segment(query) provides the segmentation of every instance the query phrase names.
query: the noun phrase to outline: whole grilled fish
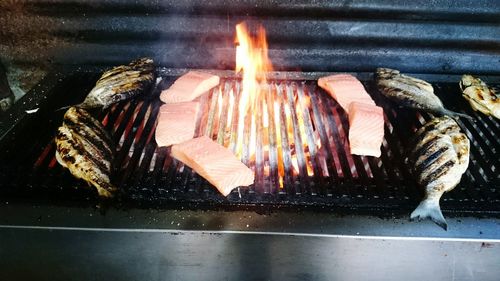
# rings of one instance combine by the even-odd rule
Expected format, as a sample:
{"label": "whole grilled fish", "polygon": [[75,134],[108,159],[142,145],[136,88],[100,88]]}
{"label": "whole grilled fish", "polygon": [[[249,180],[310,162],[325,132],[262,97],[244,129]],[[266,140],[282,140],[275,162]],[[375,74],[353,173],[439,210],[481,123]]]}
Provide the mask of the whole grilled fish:
{"label": "whole grilled fish", "polygon": [[488,85],[480,79],[474,77],[470,75],[463,75],[461,80],[459,84],[463,94],[463,97],[468,100],[471,106],[474,110],[479,111],[487,115],[492,115],[495,117],[500,119],[500,95],[492,88],[488,87]]}
{"label": "whole grilled fish", "polygon": [[55,139],[56,147],[56,159],[62,166],[68,168],[71,173],[76,177],[84,180],[96,188],[100,196],[105,197],[112,197],[116,189],[110,182],[110,175],[112,171],[112,162],[115,148],[110,137],[101,124],[83,109],[76,107],[70,107],[64,117],[63,125],[58,128],[58,132]]}
{"label": "whole grilled fish", "polygon": [[444,229],[447,230],[447,223],[443,216],[440,208],[439,201],[443,193],[451,190],[460,182],[462,174],[465,173],[469,163],[469,154],[470,144],[468,138],[460,130],[460,128],[454,120],[447,116],[432,119],[417,131],[409,157],[410,163],[413,168],[413,173],[416,178],[419,185],[425,189],[425,196],[418,206],[411,214],[410,219],[422,219],[429,218]]}
{"label": "whole grilled fish", "polygon": [[134,97],[150,87],[155,79],[155,69],[153,60],[149,58],[142,58],[131,62],[129,65],[121,65],[105,72],[103,74],[94,87],[83,102],[77,106],[87,109],[94,108],[108,108],[111,104]]}
{"label": "whole grilled fish", "polygon": [[406,107],[424,110],[437,115],[447,115],[455,117],[463,117],[472,119],[471,116],[446,109],[440,99],[434,94],[434,90],[431,84],[423,80],[401,74],[398,70],[396,70],[385,68],[377,68],[376,73],[377,85],[381,93],[388,98]]}

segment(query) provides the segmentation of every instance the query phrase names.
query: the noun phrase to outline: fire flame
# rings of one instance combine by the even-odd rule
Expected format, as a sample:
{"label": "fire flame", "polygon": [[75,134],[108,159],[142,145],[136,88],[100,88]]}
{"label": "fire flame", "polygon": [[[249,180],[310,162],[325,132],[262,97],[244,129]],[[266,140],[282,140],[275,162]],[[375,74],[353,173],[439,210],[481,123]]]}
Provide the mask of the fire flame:
{"label": "fire flame", "polygon": [[[306,127],[304,116],[309,113],[310,101],[308,96],[296,101],[292,109],[288,104],[286,95],[278,91],[279,87],[275,83],[267,84],[266,73],[272,70],[272,64],[268,56],[268,47],[265,30],[261,25],[256,29],[255,36],[250,33],[245,23],[241,23],[236,26],[236,66],[235,71],[243,73],[239,99],[237,105],[232,95],[229,102],[230,106],[229,112],[233,112],[233,106],[237,108],[238,119],[237,124],[237,137],[234,151],[237,157],[250,166],[255,167],[253,164],[257,162],[261,167],[264,163],[263,171],[264,175],[270,175],[269,167],[264,164],[266,159],[270,158],[271,148],[276,149],[278,182],[280,189],[284,186],[285,169],[283,160],[284,154],[281,141],[285,136],[290,147],[287,153],[290,153],[291,172],[294,176],[299,174],[301,170],[309,176],[314,174],[311,162],[312,150],[308,147]],[[296,154],[297,150],[304,150],[305,161],[299,162]],[[302,141],[302,147],[297,147],[298,145],[295,141],[294,131],[299,135]],[[293,126],[292,115],[292,110],[296,113],[297,123]],[[280,119],[284,119],[285,131],[281,131]],[[257,152],[264,155],[256,155],[257,145],[262,149]],[[270,140],[270,134],[275,135],[276,139]],[[220,107],[219,111],[224,109]]]}
{"label": "fire flame", "polygon": [[236,152],[237,156],[241,158],[244,133],[245,119],[249,119],[250,127],[249,151],[247,155],[251,156],[255,153],[256,141],[256,126],[257,110],[261,101],[259,97],[261,93],[261,84],[267,83],[265,73],[272,70],[272,64],[268,57],[268,48],[265,29],[261,26],[258,27],[256,36],[251,35],[245,23],[239,23],[236,27],[236,72],[242,72],[242,84],[241,95],[238,107],[239,112],[238,125],[238,136]]}

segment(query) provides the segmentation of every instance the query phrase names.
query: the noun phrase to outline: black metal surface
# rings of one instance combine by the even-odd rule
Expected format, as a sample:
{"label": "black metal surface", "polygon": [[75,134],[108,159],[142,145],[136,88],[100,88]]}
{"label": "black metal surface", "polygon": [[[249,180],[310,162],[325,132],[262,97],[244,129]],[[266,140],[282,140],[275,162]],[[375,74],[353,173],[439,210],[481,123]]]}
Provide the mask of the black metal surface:
{"label": "black metal surface", "polygon": [[[168,86],[175,77],[167,76],[154,91],[138,99],[121,103],[98,115],[105,120],[106,128],[113,132],[114,139],[119,145],[114,182],[120,185],[122,191],[118,197],[122,203],[154,208],[168,206],[174,203],[183,206],[215,206],[219,208],[248,207],[262,204],[272,206],[308,206],[337,209],[352,213],[370,212],[374,214],[400,213],[405,214],[415,207],[421,196],[404,162],[404,148],[411,135],[429,116],[420,116],[413,111],[395,108],[380,97],[374,89],[372,80],[364,81],[369,92],[386,110],[386,134],[381,158],[351,156],[347,151],[347,120],[340,106],[325,93],[314,86],[315,81],[306,81],[302,89],[302,81],[276,82],[279,103],[289,105],[290,113],[285,112],[284,106],[280,106],[280,124],[290,114],[293,131],[287,132],[283,124],[279,128],[287,139],[281,138],[285,171],[283,190],[279,188],[275,154],[263,155],[256,167],[256,185],[233,191],[226,200],[204,180],[170,157],[167,149],[157,148],[154,139],[154,126],[160,102],[157,97],[160,90]],[[63,112],[53,112],[59,107],[81,101],[98,77],[96,73],[80,72],[63,78],[52,86],[45,102],[35,114],[24,114],[14,127],[6,132],[0,143],[1,154],[0,191],[3,199],[40,202],[46,200],[56,204],[93,204],[97,201],[93,192],[84,188],[85,184],[76,180],[55,162],[52,138],[62,119]],[[497,120],[472,111],[459,92],[458,83],[435,83],[437,93],[449,109],[468,113],[476,118],[476,122],[463,121],[459,122],[471,140],[471,163],[459,186],[441,198],[444,212],[462,215],[497,216],[500,212],[498,139],[500,128]],[[198,134],[206,134],[231,147],[232,134],[220,137],[227,116],[217,117],[219,91],[215,90],[202,98],[205,114],[199,117]],[[311,131],[316,132],[322,145],[311,159],[305,157],[311,151],[304,143],[312,147]],[[226,89],[237,89],[236,80],[228,79],[223,84]],[[303,125],[297,123],[296,104],[301,106],[300,115],[305,116]],[[299,171],[295,173],[290,160],[297,156]],[[227,104],[227,91],[221,91],[223,104]],[[311,97],[310,107],[305,106],[303,100],[307,96]],[[307,166],[313,170],[316,176],[307,176]],[[307,131],[306,138],[301,137],[300,129]],[[290,150],[293,137],[295,145],[294,153]],[[277,134],[277,130],[268,130],[269,135]],[[273,91],[269,91],[266,99],[271,99]],[[317,165],[324,158],[327,165]],[[329,176],[322,176],[325,168]],[[284,82],[294,87],[284,87]],[[229,131],[236,132],[233,125]],[[306,124],[314,121],[314,126]],[[22,106],[18,104],[14,111]]]}
{"label": "black metal surface", "polygon": [[499,74],[500,8],[498,1],[449,0],[427,1],[391,1],[387,0],[339,1],[307,1],[303,0],[285,1],[228,1],[224,0],[204,1],[115,1],[76,0],[72,1],[39,0],[35,1],[2,1],[0,19],[0,58],[10,62],[22,62],[30,64],[105,64],[114,65],[141,56],[150,56],[165,67],[180,67],[222,69],[234,69],[234,27],[239,21],[246,20],[251,24],[262,23],[267,31],[270,49],[269,54],[273,64],[281,70],[324,71],[370,71],[380,66],[392,67],[407,72],[436,73],[461,73],[465,72]]}

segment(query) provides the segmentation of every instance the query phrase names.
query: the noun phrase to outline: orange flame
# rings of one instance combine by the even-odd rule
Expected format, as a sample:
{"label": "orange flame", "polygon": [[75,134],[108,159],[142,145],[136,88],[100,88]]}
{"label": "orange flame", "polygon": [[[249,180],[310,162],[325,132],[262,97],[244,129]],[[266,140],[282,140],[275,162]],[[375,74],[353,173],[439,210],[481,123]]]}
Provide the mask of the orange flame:
{"label": "orange flame", "polygon": [[[241,23],[236,26],[236,43],[238,44],[236,48],[236,72],[242,72],[242,86],[239,104],[238,132],[238,136],[236,152],[237,156],[241,157],[243,138],[243,132],[246,118],[250,117],[250,150],[249,155],[251,156],[255,154],[256,134],[256,128],[255,124],[257,117],[257,111],[258,101],[261,90],[261,84],[267,83],[265,73],[272,70],[272,65],[268,57],[268,48],[265,30],[262,26],[259,26],[255,37],[250,34],[245,23]],[[247,113],[252,115],[247,117]]]}
{"label": "orange flame", "polygon": [[[277,164],[279,187],[283,189],[285,173],[283,158],[283,150],[281,146],[281,137],[287,137],[291,150],[291,166],[293,175],[298,175],[300,170],[304,169],[310,177],[313,173],[311,151],[307,142],[308,138],[304,116],[309,113],[310,101],[307,96],[296,102],[292,108],[286,101],[282,105],[276,100],[270,100],[271,104],[265,99],[271,95],[276,97],[276,89],[267,84],[266,73],[272,70],[272,64],[268,57],[268,47],[265,30],[262,26],[258,27],[254,37],[243,22],[236,26],[236,66],[235,71],[243,73],[239,99],[238,108],[237,138],[234,153],[247,164],[251,165],[256,159],[256,145],[261,145],[264,159],[268,158],[270,148],[269,129],[273,130],[276,137],[273,149],[277,149]],[[304,153],[305,167],[300,167],[296,152],[300,148]],[[294,131],[301,137],[303,147],[296,147]],[[281,117],[286,129],[282,132],[287,136],[283,136],[279,126]],[[297,116],[297,123],[293,124],[292,118],[292,110]],[[263,173],[269,175],[269,167],[265,165]],[[273,110],[274,114],[270,116],[269,107]],[[279,113],[284,110],[284,117]],[[243,149],[248,146],[248,150]]]}

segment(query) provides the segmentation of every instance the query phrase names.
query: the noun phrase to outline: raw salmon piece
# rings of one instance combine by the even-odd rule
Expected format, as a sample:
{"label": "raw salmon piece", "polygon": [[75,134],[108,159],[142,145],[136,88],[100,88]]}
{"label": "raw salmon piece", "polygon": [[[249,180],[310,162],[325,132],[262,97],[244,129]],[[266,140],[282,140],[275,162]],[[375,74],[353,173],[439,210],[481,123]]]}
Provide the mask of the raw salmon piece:
{"label": "raw salmon piece", "polygon": [[196,119],[200,102],[182,102],[184,103],[165,104],[160,107],[158,121],[156,128],[155,138],[158,146],[168,146],[174,144],[180,143],[193,138],[196,127]]}
{"label": "raw salmon piece", "polygon": [[163,102],[168,103],[174,103],[192,101],[196,98],[208,91],[219,84],[220,80],[218,76],[210,74],[197,71],[189,71],[174,82],[171,87],[167,89],[162,91],[160,98]]}
{"label": "raw salmon piece", "polygon": [[349,110],[349,141],[351,153],[352,154],[380,157],[381,153],[380,149],[384,135],[384,123],[383,108],[373,105],[355,102],[351,102]]}
{"label": "raw salmon piece", "polygon": [[352,75],[344,74],[340,74],[338,75],[334,75],[323,77],[318,80],[318,85],[329,93],[340,105],[348,114],[349,112],[349,106],[351,102],[357,102],[375,105],[375,104],[370,95],[366,91],[364,87],[360,81]]}
{"label": "raw salmon piece", "polygon": [[237,159],[231,151],[222,146],[205,136],[203,136],[172,146],[171,155],[191,168],[217,188],[225,197],[235,188],[239,186],[247,186],[254,183],[254,172]]}

